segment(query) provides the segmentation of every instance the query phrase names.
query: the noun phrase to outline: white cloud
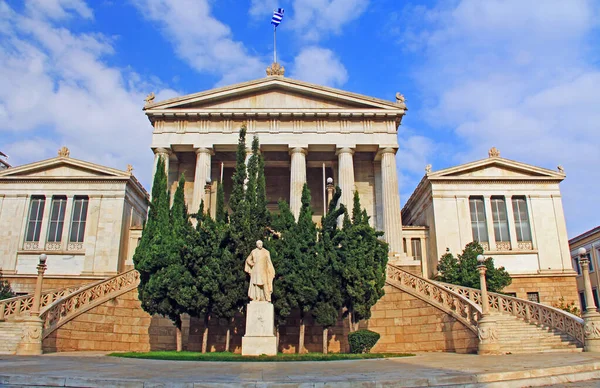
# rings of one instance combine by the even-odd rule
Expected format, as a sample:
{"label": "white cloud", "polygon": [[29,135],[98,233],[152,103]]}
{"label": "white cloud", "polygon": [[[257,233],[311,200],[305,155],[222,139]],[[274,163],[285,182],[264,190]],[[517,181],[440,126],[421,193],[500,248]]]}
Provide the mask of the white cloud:
{"label": "white cloud", "polygon": [[163,31],[167,38],[174,47],[176,54],[197,71],[222,76],[219,85],[234,83],[264,76],[266,65],[258,56],[251,54],[242,42],[234,40],[231,29],[212,15],[209,0],[132,0],[139,9],[142,16],[156,23]]}
{"label": "white cloud", "polygon": [[69,11],[74,11],[81,17],[88,19],[93,19],[93,12],[84,1],[80,0],[29,0],[26,4],[28,12],[35,14],[39,17],[43,17],[56,20],[69,18],[73,16]]}
{"label": "white cloud", "polygon": [[369,0],[293,0],[293,13],[289,22],[292,28],[305,40],[315,42],[329,34],[340,34],[343,26],[359,18],[367,8],[369,4]]}
{"label": "white cloud", "polygon": [[344,84],[348,78],[348,74],[344,66],[336,55],[331,50],[314,46],[310,46],[304,48],[295,58],[291,73],[291,77],[297,79],[328,86],[339,86]]}
{"label": "white cloud", "polygon": [[600,191],[600,170],[594,167],[600,163],[600,154],[596,150],[600,137],[596,124],[600,119],[597,103],[600,99],[600,68],[589,53],[590,35],[597,26],[598,5],[586,0],[559,1],[547,0],[542,8],[537,1],[508,0],[462,0],[449,6],[445,1],[433,9],[412,9],[417,17],[412,19],[401,38],[401,44],[426,58],[415,75],[425,100],[434,101],[419,112],[412,113],[425,118],[435,129],[452,131],[456,136],[452,146],[457,158],[448,162],[462,162],[484,157],[488,148],[495,146],[501,150],[503,156],[550,168],[562,163],[569,176],[561,186],[570,236],[596,225],[598,221],[588,216],[598,207],[594,196],[588,193]]}
{"label": "white cloud", "polygon": [[279,0],[250,0],[251,2],[249,10],[249,14],[255,19],[257,19],[272,15],[273,10],[277,8],[281,8],[283,6]]}
{"label": "white cloud", "polygon": [[[77,34],[55,24],[55,18],[49,18],[26,7],[23,14],[17,13],[4,2],[0,1],[0,73],[0,137],[12,139],[2,144],[3,151],[11,156],[11,164],[20,164],[55,156],[58,148],[64,144],[71,149],[71,156],[122,169],[130,162],[136,168],[135,175],[148,186],[151,174],[152,156],[149,146],[152,128],[142,111],[144,95],[162,85],[157,81],[143,81],[137,74],[108,66],[102,58],[113,53],[112,42],[101,34]],[[43,3],[62,7],[53,11],[55,15],[68,14],[67,18],[90,17],[80,8],[81,2]],[[159,90],[160,95],[174,95],[173,91]]]}

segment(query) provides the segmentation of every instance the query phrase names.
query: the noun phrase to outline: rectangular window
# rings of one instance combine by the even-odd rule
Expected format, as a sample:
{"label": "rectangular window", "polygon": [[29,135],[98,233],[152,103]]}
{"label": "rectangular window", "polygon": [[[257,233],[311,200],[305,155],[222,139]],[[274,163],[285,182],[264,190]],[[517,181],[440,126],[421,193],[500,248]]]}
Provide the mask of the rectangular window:
{"label": "rectangular window", "polygon": [[469,200],[470,212],[472,228],[473,237],[474,241],[483,242],[488,242],[488,238],[486,221],[484,203],[483,198],[479,197],[470,197]]}
{"label": "rectangular window", "polygon": [[509,235],[505,201],[503,197],[491,197],[492,215],[494,228],[495,240],[498,242],[510,241]]}
{"label": "rectangular window", "polygon": [[517,297],[516,292],[509,292],[505,293],[506,296],[513,297]]}
{"label": "rectangular window", "polygon": [[48,242],[60,242],[62,239],[62,235],[64,224],[65,212],[67,200],[66,196],[52,196],[51,208],[50,221],[48,229]]}
{"label": "rectangular window", "polygon": [[585,255],[588,259],[589,265],[589,272],[594,272],[594,264],[590,254],[589,253]]}
{"label": "rectangular window", "polygon": [[407,253],[407,243],[406,238],[403,238],[403,249],[404,253]]}
{"label": "rectangular window", "polygon": [[598,292],[596,288],[594,288],[592,289],[593,299],[596,307],[598,307],[599,306],[598,301]]}
{"label": "rectangular window", "polygon": [[582,291],[580,292],[579,293],[580,302],[581,306],[581,309],[584,313],[587,309],[586,308],[586,304],[584,292]]}
{"label": "rectangular window", "polygon": [[527,294],[527,298],[529,301],[539,303],[539,293],[537,292],[528,292]]}
{"label": "rectangular window", "polygon": [[74,199],[73,206],[71,226],[69,242],[83,242],[84,238],[86,221],[87,217],[88,201],[88,196],[76,196]]}
{"label": "rectangular window", "polygon": [[527,205],[525,197],[512,197],[513,212],[517,237],[517,241],[532,241],[531,234],[530,225],[528,216]]}
{"label": "rectangular window", "polygon": [[32,196],[30,206],[26,235],[26,242],[39,242],[42,222],[45,204],[45,196]]}
{"label": "rectangular window", "polygon": [[411,239],[411,245],[413,257],[417,260],[421,260],[422,258],[421,243],[420,239],[416,238],[412,238],[414,239]]}

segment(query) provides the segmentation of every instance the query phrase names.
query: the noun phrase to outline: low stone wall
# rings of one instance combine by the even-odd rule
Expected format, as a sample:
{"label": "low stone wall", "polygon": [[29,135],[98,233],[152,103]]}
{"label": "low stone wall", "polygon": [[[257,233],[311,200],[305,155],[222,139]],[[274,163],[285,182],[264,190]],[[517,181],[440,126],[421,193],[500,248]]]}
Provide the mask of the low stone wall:
{"label": "low stone wall", "polygon": [[565,303],[569,303],[573,302],[577,306],[579,306],[579,300],[576,280],[576,276],[570,275],[542,276],[544,275],[532,276],[531,275],[522,277],[516,276],[512,276],[512,282],[510,286],[506,287],[503,291],[505,293],[516,293],[517,298],[528,299],[527,293],[535,292],[539,293],[539,301],[544,304],[552,306],[558,303],[561,297],[564,297]]}
{"label": "low stone wall", "polygon": [[[55,352],[85,350],[104,351],[130,351],[175,350],[175,329],[170,320],[158,317],[152,317],[143,311],[137,296],[137,290],[132,290],[77,317],[61,327],[43,341],[44,352]],[[361,323],[361,327],[381,333],[381,337],[373,352],[413,352],[422,351],[475,352],[477,348],[477,339],[474,333],[446,313],[410,295],[390,286],[385,286],[386,295],[374,306],[372,319]],[[185,318],[182,329],[184,350],[200,351],[204,325],[203,319]],[[280,328],[280,351],[287,353],[296,352],[298,340],[300,316],[296,313],[289,317],[285,326]],[[348,352],[347,336],[348,332],[347,320],[342,320],[341,315],[338,324],[329,329],[329,352]],[[224,351],[227,322],[211,320],[209,324],[208,350],[213,351]],[[322,327],[315,325],[311,317],[306,317],[305,346],[310,352],[320,352],[322,348]],[[232,321],[231,330],[230,351],[241,352],[241,341],[245,325],[244,317],[241,313]]]}

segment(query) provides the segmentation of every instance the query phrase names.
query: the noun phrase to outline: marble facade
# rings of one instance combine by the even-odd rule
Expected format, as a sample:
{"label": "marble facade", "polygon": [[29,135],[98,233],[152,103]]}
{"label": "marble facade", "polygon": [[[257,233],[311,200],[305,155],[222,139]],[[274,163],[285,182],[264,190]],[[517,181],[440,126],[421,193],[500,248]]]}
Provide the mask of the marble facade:
{"label": "marble facade", "polygon": [[[145,219],[148,205],[148,194],[129,169],[122,171],[71,158],[68,149],[62,148],[57,157],[0,171],[0,266],[4,278],[9,280],[14,291],[20,293],[27,293],[32,291],[39,256],[42,252],[48,255],[46,276],[48,285],[58,284],[54,280],[60,281],[60,286],[84,283],[116,274],[133,265],[131,259]],[[35,200],[44,201],[36,218],[37,224],[31,222]],[[79,234],[73,232],[77,221],[81,222]],[[38,228],[34,234],[31,228]]]}
{"label": "marble facade", "polygon": [[258,136],[264,160],[270,210],[276,210],[279,199],[287,200],[294,214],[299,215],[302,184],[307,183],[311,191],[316,222],[320,222],[325,206],[326,179],[331,178],[342,190],[341,202],[351,209],[354,190],[359,192],[362,205],[371,218],[372,224],[385,233],[384,238],[390,245],[390,255],[399,259],[406,257],[402,245],[402,225],[395,154],[398,148],[397,131],[406,110],[403,97],[398,95],[396,101],[387,101],[286,78],[279,73],[261,79],[158,102],[149,99],[144,109],[153,126],[152,147],[156,157],[163,156],[167,161],[166,166],[171,190],[175,189],[178,178],[183,174],[186,179],[186,200],[191,211],[197,210],[201,200],[205,198],[205,207],[214,214],[216,197],[216,184],[224,184],[226,200],[229,196],[239,129],[245,123],[248,132],[246,143],[249,148],[253,136]]}

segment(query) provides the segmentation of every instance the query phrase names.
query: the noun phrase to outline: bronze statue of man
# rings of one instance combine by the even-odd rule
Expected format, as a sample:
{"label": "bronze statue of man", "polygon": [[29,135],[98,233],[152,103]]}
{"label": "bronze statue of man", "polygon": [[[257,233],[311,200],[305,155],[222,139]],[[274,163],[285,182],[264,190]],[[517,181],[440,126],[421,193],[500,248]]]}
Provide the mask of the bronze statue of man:
{"label": "bronze statue of man", "polygon": [[245,262],[245,272],[250,274],[250,283],[248,293],[249,298],[253,301],[264,301],[271,302],[271,296],[273,288],[273,281],[275,274],[274,268],[272,264],[269,251],[263,248],[263,242],[259,239],[256,243],[256,247],[249,255]]}

